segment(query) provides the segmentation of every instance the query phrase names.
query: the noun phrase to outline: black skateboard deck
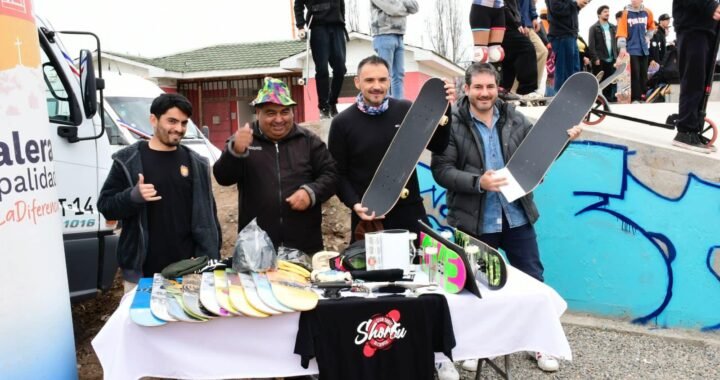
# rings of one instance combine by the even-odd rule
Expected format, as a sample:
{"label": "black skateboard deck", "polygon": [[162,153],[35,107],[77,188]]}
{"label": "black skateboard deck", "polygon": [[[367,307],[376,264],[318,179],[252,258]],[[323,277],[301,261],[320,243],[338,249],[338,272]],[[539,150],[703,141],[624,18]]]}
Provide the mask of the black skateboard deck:
{"label": "black skateboard deck", "polygon": [[537,122],[526,136],[505,167],[496,172],[496,175],[506,177],[508,184],[499,188],[507,200],[511,202],[522,197],[534,190],[541,181],[555,160],[569,141],[567,130],[581,123],[595,102],[598,95],[599,86],[597,80],[592,74],[585,72],[578,72],[568,79]]}
{"label": "black skateboard deck", "polygon": [[454,239],[457,244],[465,249],[466,254],[472,245],[478,248],[477,262],[478,268],[475,278],[490,289],[493,290],[501,289],[507,281],[507,264],[504,257],[494,248],[484,242],[465,232],[459,229],[455,229]]}
{"label": "black skateboard deck", "polygon": [[435,78],[430,78],[423,86],[416,100],[409,110],[395,135],[362,199],[361,204],[368,209],[368,215],[374,212],[376,216],[384,216],[392,209],[401,195],[421,156],[441,121],[449,105],[446,99],[445,84],[442,80]]}

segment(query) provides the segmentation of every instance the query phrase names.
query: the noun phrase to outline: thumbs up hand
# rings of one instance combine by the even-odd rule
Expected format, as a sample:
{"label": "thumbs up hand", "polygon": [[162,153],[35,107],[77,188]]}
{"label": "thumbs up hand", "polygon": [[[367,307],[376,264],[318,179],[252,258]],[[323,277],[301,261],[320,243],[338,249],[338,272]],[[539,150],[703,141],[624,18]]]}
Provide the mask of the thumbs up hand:
{"label": "thumbs up hand", "polygon": [[154,185],[145,183],[143,174],[138,174],[139,179],[136,185],[141,196],[146,202],[157,201],[163,198],[157,195],[158,194],[154,186]]}
{"label": "thumbs up hand", "polygon": [[248,123],[246,123],[243,127],[239,128],[235,133],[234,137],[233,150],[238,154],[244,154],[249,146],[252,144],[253,138],[253,133]]}

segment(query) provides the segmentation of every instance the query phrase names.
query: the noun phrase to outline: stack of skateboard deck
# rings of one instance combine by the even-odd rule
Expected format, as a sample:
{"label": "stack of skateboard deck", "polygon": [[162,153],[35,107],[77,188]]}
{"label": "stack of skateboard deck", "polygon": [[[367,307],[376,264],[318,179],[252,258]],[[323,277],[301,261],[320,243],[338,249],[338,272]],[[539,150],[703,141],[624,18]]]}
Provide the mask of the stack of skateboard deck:
{"label": "stack of skateboard deck", "polygon": [[200,274],[189,274],[177,279],[166,279],[160,274],[155,274],[153,278],[143,278],[139,281],[133,301],[130,308],[130,318],[138,325],[151,327],[164,325],[169,322],[184,322],[197,323],[225,317],[248,317],[263,318],[281,314],[310,310],[316,307],[319,297],[310,287],[310,272],[294,263],[278,260],[278,270],[259,273],[239,273],[231,269],[217,270]]}

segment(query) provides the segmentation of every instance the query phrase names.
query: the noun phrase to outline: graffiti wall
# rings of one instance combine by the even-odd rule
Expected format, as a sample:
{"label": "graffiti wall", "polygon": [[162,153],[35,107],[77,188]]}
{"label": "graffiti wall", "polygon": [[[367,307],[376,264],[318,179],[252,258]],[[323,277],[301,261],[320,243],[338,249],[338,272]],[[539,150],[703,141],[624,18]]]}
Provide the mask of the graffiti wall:
{"label": "graffiti wall", "polygon": [[[534,194],[541,216],[536,225],[542,259],[546,269],[545,280],[567,300],[571,310],[608,316],[627,317],[638,323],[650,323],[665,327],[687,327],[708,330],[720,329],[720,216],[720,184],[707,182],[690,173],[680,196],[673,198],[663,196],[635,177],[628,167],[628,158],[635,153],[624,146],[585,141],[573,143],[553,167]],[[428,167],[420,163],[418,170],[421,187],[431,219],[439,227],[446,223],[445,191],[435,183]]]}

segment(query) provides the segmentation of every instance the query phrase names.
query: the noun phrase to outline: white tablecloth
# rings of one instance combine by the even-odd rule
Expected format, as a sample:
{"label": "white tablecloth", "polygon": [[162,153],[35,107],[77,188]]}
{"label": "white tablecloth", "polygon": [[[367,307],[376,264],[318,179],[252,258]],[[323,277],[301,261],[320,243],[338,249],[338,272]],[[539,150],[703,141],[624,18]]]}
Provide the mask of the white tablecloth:
{"label": "white tablecloth", "polygon": [[[158,327],[140,327],[129,319],[129,306],[135,293],[129,293],[92,342],[94,348],[103,368],[105,379],[136,379],[144,376],[197,379],[268,377],[282,377],[318,373],[314,359],[307,370],[300,367],[300,357],[293,353],[299,314],[285,314],[264,319],[244,318],[223,318],[204,323],[171,323]],[[508,282],[502,290],[492,291],[480,286],[483,298],[479,299],[467,292],[457,295],[447,295],[457,344],[453,351],[454,360],[499,356],[520,351],[541,351],[567,360],[571,360],[571,351],[559,319],[567,307],[566,303],[554,290],[513,268],[509,268]],[[441,354],[436,354],[436,360],[448,360]]]}

